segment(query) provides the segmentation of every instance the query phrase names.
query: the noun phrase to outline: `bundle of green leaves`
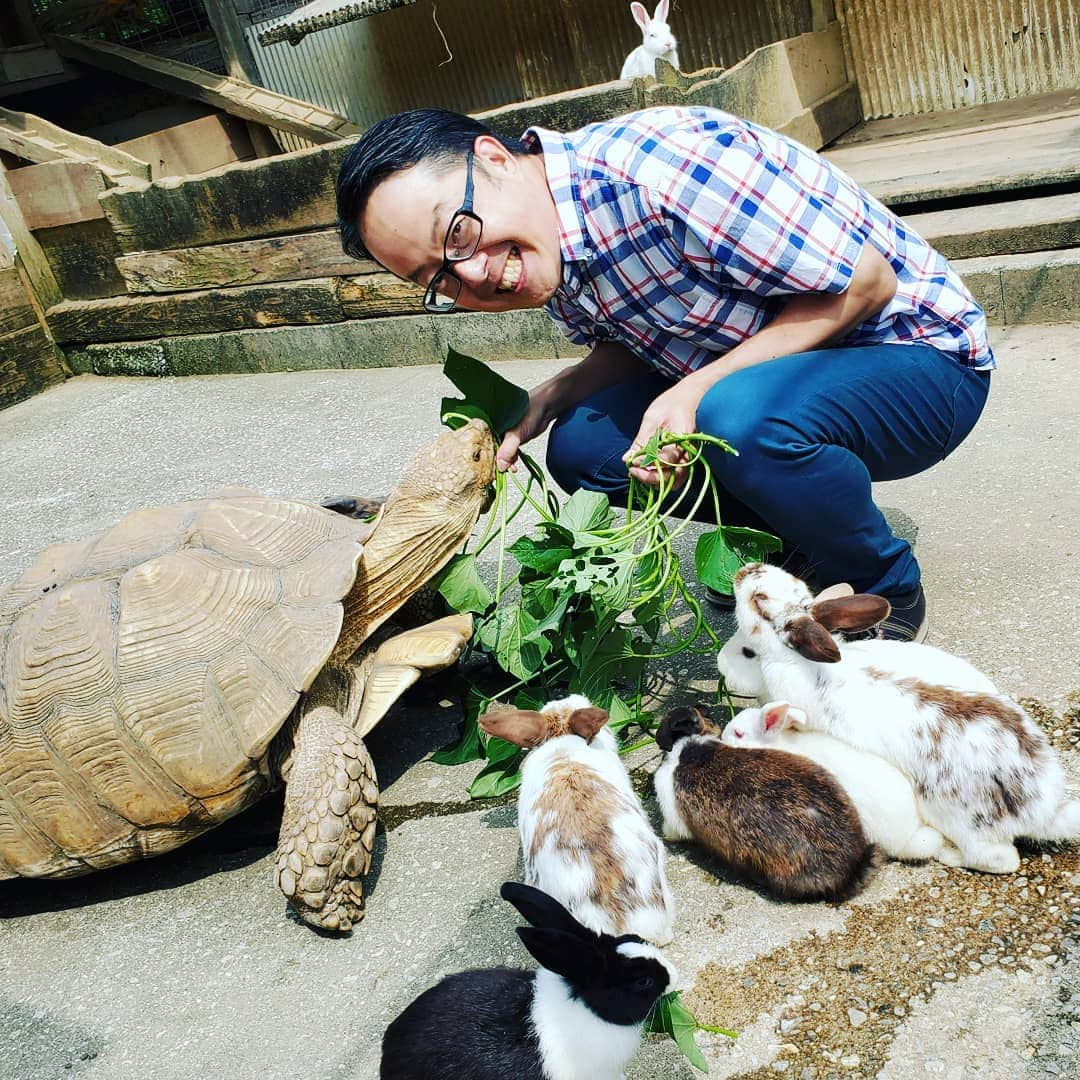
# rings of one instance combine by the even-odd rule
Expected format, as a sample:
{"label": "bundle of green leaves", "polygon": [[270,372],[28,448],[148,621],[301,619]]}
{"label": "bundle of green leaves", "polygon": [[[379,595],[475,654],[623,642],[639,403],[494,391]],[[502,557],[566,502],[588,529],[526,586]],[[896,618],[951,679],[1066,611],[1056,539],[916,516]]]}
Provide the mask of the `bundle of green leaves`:
{"label": "bundle of green leaves", "polygon": [[[717,494],[704,452],[738,453],[723,440],[709,435],[659,432],[643,450],[643,464],[655,464],[662,447],[675,444],[686,454],[685,478],[664,469],[659,488],[630,479],[629,509],[617,510],[604,494],[582,489],[560,502],[539,466],[523,452],[521,473],[497,473],[495,499],[486,527],[474,549],[456,556],[435,582],[452,609],[477,615],[472,648],[484,651],[506,676],[505,684],[490,691],[469,684],[464,698],[464,722],[459,742],[435,754],[434,761],[451,765],[486,757],[486,764],[468,789],[473,797],[490,797],[510,791],[520,782],[521,749],[480,732],[477,720],[495,698],[522,708],[536,708],[567,693],[580,693],[610,713],[610,726],[618,732],[634,723],[648,733],[654,721],[642,703],[646,665],[688,650],[715,650],[719,643],[681,573],[675,544],[706,498],[712,498],[716,521],[720,521]],[[453,428],[476,416],[486,420],[497,438],[520,421],[528,405],[528,393],[474,359],[451,350],[443,370],[464,396],[442,400],[442,421]],[[694,564],[700,582],[729,594],[736,569],[781,547],[778,538],[756,530],[719,524],[699,535]],[[507,545],[507,527],[526,505],[538,518],[534,529]],[[493,589],[480,576],[477,557],[491,545],[498,545],[496,581]],[[624,753],[651,740],[647,738],[623,745]]]}

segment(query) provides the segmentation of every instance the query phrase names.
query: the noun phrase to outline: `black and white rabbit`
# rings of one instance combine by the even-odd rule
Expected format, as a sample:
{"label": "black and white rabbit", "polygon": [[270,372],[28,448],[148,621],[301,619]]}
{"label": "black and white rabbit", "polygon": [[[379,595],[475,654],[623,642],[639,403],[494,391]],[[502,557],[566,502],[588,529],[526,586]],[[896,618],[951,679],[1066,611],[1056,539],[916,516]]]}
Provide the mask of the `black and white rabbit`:
{"label": "black and white rabbit", "polygon": [[668,754],[653,779],[664,822],[664,838],[696,841],[719,857],[736,875],[761,886],[778,899],[842,901],[855,895],[866,885],[878,862],[877,851],[866,838],[856,809],[836,779],[827,770],[809,760],[781,750],[762,749],[746,750],[723,745],[720,730],[701,709],[681,707],[666,714],[657,732],[655,741]]}
{"label": "black and white rabbit", "polygon": [[618,937],[594,933],[576,921],[564,907],[542,891],[523,884],[507,882],[499,891],[533,926],[517,928],[518,937],[541,966],[537,971],[501,968],[468,971],[449,976],[416,998],[389,1026],[383,1038],[380,1080],[620,1080],[639,1045],[644,1022],[657,999],[674,987],[677,974],[657,949],[633,935]]}

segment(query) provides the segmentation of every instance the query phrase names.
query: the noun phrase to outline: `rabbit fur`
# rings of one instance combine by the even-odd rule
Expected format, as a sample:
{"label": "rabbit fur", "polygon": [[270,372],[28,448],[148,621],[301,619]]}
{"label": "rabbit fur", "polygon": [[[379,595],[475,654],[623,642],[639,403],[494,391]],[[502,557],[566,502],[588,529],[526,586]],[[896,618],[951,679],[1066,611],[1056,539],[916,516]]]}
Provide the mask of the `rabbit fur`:
{"label": "rabbit fur", "polygon": [[850,898],[865,886],[877,864],[876,850],[866,839],[855,807],[837,781],[824,769],[808,759],[778,750],[742,750],[723,745],[719,729],[700,708],[682,707],[670,711],[662,721],[655,739],[667,756],[653,778],[667,839],[694,840],[714,853],[737,875],[759,885],[780,899],[838,901]]}
{"label": "rabbit fur", "polygon": [[675,904],[666,881],[664,846],[651,827],[619,755],[615,736],[606,725],[608,715],[578,694],[546,704],[540,711],[505,709],[487,712],[479,722],[484,731],[532,748],[523,763],[518,812],[526,882],[550,894],[565,905],[575,917],[592,930],[612,934],[632,933],[660,945],[672,941]]}
{"label": "rabbit fur", "polygon": [[721,738],[725,745],[743,749],[771,748],[806,757],[820,765],[836,778],[855,806],[867,838],[894,859],[925,860],[935,856],[943,842],[943,835],[921,821],[912,784],[901,772],[883,758],[856,749],[828,735],[812,731],[793,729],[796,722],[805,728],[806,716],[802,710],[786,702],[770,702],[761,707],[744,709],[727,723]]}
{"label": "rabbit fur", "polygon": [[921,818],[947,838],[936,858],[944,863],[997,873],[1015,872],[1020,862],[1014,839],[1069,840],[1080,837],[1080,801],[1067,798],[1063,770],[1044,733],[1016,702],[996,691],[989,679],[948,655],[920,644],[870,641],[847,644],[837,635],[869,628],[887,616],[890,607],[883,598],[862,594],[816,601],[803,582],[777,567],[753,563],[740,569],[735,578],[736,614],[740,633],[754,641],[768,698],[793,702],[806,712],[805,726],[885,758],[906,775],[913,785]]}
{"label": "rabbit fur", "polygon": [[679,71],[679,63],[676,41],[666,21],[669,13],[669,0],[659,0],[651,19],[643,3],[635,2],[630,4],[631,12],[643,35],[643,42],[628,54],[621,69],[620,79],[655,76],[655,59],[662,57]]}
{"label": "rabbit fur", "polygon": [[506,882],[500,892],[533,925],[517,929],[521,941],[541,966],[536,972],[510,968],[471,970],[448,976],[415,999],[388,1027],[383,1037],[380,1080],[582,1080],[621,1080],[639,1045],[644,1021],[657,999],[675,986],[678,975],[657,949],[632,936],[614,937],[595,933],[580,924],[562,905],[541,891],[519,883]]}

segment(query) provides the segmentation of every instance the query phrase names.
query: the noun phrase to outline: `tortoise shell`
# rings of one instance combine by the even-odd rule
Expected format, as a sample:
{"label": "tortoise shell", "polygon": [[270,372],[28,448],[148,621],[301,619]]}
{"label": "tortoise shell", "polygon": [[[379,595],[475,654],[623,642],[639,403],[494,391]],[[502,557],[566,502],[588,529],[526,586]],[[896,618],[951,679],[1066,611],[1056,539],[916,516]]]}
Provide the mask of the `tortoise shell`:
{"label": "tortoise shell", "polygon": [[343,601],[355,581],[363,545],[374,527],[315,506],[236,491],[173,506],[134,512],[94,539],[49,547],[20,578],[0,589],[0,876],[71,876],[171,849],[249,805],[272,785],[267,747],[331,653],[342,627]]}

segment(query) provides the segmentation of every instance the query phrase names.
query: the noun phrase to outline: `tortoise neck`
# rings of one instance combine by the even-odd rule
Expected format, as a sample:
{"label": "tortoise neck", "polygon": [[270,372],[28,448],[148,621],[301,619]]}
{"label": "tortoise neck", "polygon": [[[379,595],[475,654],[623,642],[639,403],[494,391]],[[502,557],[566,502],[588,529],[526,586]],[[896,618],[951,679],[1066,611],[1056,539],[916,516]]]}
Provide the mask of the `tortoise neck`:
{"label": "tortoise neck", "polygon": [[414,511],[415,500],[403,501],[392,499],[387,504],[383,516],[365,546],[354,585],[344,602],[344,621],[334,657],[343,658],[350,655],[384,622],[407,601],[447,563],[460,546],[475,520],[475,513],[467,524],[449,517],[433,522],[430,512],[419,514]]}

